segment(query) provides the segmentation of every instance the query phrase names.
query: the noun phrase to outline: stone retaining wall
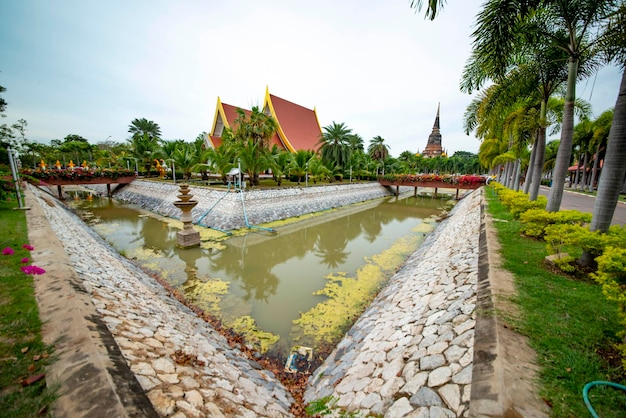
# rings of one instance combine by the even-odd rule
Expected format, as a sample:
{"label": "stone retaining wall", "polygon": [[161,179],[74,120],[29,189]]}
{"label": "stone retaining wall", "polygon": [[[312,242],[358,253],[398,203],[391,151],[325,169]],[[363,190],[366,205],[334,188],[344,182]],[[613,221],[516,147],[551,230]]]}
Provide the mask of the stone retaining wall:
{"label": "stone retaining wall", "polygon": [[[191,212],[195,224],[201,218],[201,224],[220,230],[231,230],[299,216],[310,213],[322,211],[388,196],[394,194],[391,190],[375,182],[371,183],[334,184],[319,186],[261,190],[249,190],[242,193],[231,190],[190,186],[191,193],[199,203]],[[137,205],[152,212],[168,217],[179,218],[181,211],[172,204],[178,199],[179,188],[174,184],[143,180],[136,180],[113,194],[115,199]],[[103,186],[88,186],[95,190],[105,193]]]}

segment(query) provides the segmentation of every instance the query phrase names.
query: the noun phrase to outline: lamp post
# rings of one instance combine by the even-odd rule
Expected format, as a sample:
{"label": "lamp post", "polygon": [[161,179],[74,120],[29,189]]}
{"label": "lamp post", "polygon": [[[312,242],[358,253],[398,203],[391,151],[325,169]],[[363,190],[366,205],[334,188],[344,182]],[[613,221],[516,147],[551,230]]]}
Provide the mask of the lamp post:
{"label": "lamp post", "polygon": [[23,202],[20,190],[19,183],[19,178],[17,172],[17,165],[15,159],[15,155],[12,149],[8,146],[7,150],[14,183],[16,192],[16,196],[18,201],[19,209],[25,209]]}

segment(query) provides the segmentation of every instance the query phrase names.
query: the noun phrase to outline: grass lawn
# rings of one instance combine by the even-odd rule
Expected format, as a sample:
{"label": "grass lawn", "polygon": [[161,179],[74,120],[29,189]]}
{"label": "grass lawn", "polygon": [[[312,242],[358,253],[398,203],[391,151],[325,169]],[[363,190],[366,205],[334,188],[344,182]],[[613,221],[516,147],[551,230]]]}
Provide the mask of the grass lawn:
{"label": "grass lawn", "polygon": [[[529,337],[531,346],[536,350],[540,370],[540,396],[553,408],[552,417],[580,417],[591,416],[581,395],[585,384],[594,381],[609,381],[620,384],[626,384],[626,376],[613,346],[618,341],[616,334],[619,330],[616,304],[606,300],[599,285],[582,274],[578,277],[569,277],[553,272],[543,262],[547,254],[545,242],[527,238],[520,233],[520,223],[514,220],[499,201],[492,188],[487,187],[488,210],[494,219],[500,220],[494,222],[502,248],[503,267],[514,274],[518,293],[514,300],[523,313],[521,318],[506,318],[515,325],[517,331]],[[626,392],[604,386],[590,390],[590,402],[600,417],[624,417],[626,409]]]}
{"label": "grass lawn", "polygon": [[45,368],[52,360],[52,347],[47,346],[42,342],[40,321],[33,286],[33,275],[26,274],[19,269],[31,263],[21,263],[24,258],[30,258],[30,252],[21,246],[28,243],[27,227],[25,213],[21,210],[15,210],[18,206],[16,201],[8,202],[0,201],[0,250],[10,248],[15,252],[4,250],[0,258],[0,413],[2,417],[19,417],[50,416],[50,407],[56,397],[55,392],[46,387]]}

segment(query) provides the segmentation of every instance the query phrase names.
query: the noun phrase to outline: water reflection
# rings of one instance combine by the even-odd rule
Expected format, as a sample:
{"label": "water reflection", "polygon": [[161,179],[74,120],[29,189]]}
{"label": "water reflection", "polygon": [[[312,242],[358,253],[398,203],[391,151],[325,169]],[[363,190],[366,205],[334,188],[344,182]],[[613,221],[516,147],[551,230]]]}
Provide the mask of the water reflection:
{"label": "water reflection", "polygon": [[408,236],[423,240],[423,233],[411,231],[427,218],[440,212],[445,201],[428,197],[411,197],[400,199],[393,197],[376,203],[337,211],[319,217],[313,222],[305,222],[277,228],[279,234],[271,235],[253,229],[247,234],[226,239],[219,248],[203,242],[200,248],[181,249],[177,246],[176,233],[180,230],[164,220],[147,215],[135,207],[106,198],[80,202],[80,212],[93,214],[93,228],[122,254],[159,273],[171,285],[185,291],[201,308],[210,310],[228,323],[242,316],[251,316],[258,329],[280,336],[280,346],[284,349],[293,343],[294,321],[329,297],[316,294],[328,284],[327,276],[340,274],[352,278],[373,257],[391,248],[395,242]]}

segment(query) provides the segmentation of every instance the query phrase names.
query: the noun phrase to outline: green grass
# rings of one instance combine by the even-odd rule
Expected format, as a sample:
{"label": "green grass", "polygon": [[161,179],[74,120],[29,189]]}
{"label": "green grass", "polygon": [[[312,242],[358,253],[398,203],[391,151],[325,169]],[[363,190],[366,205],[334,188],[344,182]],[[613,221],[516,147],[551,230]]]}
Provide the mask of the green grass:
{"label": "green grass", "polygon": [[[577,278],[551,272],[544,264],[546,254],[546,242],[526,238],[520,234],[520,224],[511,217],[491,188],[486,188],[489,212],[496,219],[506,220],[508,222],[494,222],[502,249],[503,267],[515,275],[517,294],[513,301],[521,308],[522,316],[515,321],[516,330],[528,336],[532,347],[536,350],[538,363],[540,367],[540,395],[552,408],[552,417],[581,417],[590,416],[581,393],[586,383],[598,380],[626,384],[624,371],[614,353],[613,344],[619,342],[615,334],[620,330],[616,304],[607,301],[598,285],[582,274]],[[600,417],[623,417],[626,410],[626,393],[617,389],[603,387],[590,390],[590,402]]]}
{"label": "green grass", "polygon": [[54,391],[46,387],[45,377],[31,384],[26,384],[28,379],[46,372],[45,368],[52,360],[52,348],[43,344],[41,336],[41,326],[33,286],[33,276],[24,273],[20,270],[22,258],[30,258],[30,252],[21,246],[28,243],[27,226],[24,211],[14,209],[18,203],[14,202],[0,202],[0,250],[9,247],[16,252],[11,255],[0,255],[0,415],[4,417],[19,417],[50,416],[50,408],[56,397]]}

